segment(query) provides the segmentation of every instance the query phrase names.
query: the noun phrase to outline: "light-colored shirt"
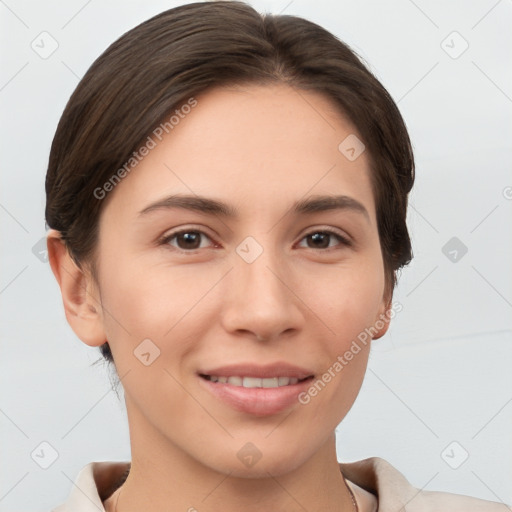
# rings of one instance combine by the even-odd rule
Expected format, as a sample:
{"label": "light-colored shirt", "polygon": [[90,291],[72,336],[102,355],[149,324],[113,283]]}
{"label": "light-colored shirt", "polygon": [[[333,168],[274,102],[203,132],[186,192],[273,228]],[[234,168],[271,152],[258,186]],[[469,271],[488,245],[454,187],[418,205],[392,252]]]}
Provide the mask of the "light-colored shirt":
{"label": "light-colored shirt", "polygon": [[[411,485],[403,475],[387,461],[377,456],[349,463],[339,463],[340,469],[356,498],[361,511],[383,512],[505,512],[510,509],[503,503],[487,501],[471,497],[442,492],[420,490]],[[130,462],[91,462],[82,468],[65,503],[52,510],[52,512],[105,512],[103,502],[114,492],[123,474],[129,467]]]}

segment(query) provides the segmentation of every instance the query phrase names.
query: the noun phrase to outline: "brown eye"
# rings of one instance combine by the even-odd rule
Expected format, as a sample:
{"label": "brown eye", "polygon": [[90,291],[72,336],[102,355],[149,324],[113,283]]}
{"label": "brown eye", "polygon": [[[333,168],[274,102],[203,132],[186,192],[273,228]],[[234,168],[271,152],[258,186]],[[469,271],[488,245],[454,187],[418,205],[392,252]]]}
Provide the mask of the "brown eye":
{"label": "brown eye", "polygon": [[[351,244],[349,240],[337,233],[332,231],[316,231],[307,235],[302,239],[307,241],[307,247],[314,249],[329,249],[335,247],[336,245],[343,246],[350,246]],[[338,244],[331,245],[333,238],[338,241]]]}
{"label": "brown eye", "polygon": [[184,230],[177,232],[173,233],[167,236],[162,240],[162,244],[166,244],[176,248],[180,250],[189,251],[199,249],[206,246],[202,245],[201,246],[202,238],[203,237],[209,240],[211,239],[204,233],[200,231],[196,230]]}
{"label": "brown eye", "polygon": [[184,232],[186,233],[181,233],[176,236],[176,239],[180,248],[185,249],[196,249],[200,247],[201,238],[201,234],[197,232]]}
{"label": "brown eye", "polygon": [[308,241],[309,241],[313,244],[313,248],[325,248],[329,247],[329,246],[331,235],[327,233],[315,233],[307,236]]}

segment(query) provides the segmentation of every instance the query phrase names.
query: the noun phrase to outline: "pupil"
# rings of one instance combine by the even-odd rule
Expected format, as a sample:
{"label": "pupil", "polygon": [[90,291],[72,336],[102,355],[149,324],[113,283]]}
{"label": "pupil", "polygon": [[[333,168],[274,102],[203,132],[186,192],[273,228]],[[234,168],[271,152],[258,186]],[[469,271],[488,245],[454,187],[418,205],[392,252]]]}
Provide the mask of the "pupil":
{"label": "pupil", "polygon": [[180,235],[185,241],[186,242],[185,244],[186,248],[197,248],[197,241],[200,239],[197,232],[188,232],[188,233],[184,233]]}
{"label": "pupil", "polygon": [[[329,243],[329,235],[325,233],[316,233],[312,235],[310,235],[310,238],[314,241],[316,248],[320,247],[325,248],[323,247],[328,247]],[[320,243],[316,243],[318,240]],[[321,243],[322,241],[325,243]]]}

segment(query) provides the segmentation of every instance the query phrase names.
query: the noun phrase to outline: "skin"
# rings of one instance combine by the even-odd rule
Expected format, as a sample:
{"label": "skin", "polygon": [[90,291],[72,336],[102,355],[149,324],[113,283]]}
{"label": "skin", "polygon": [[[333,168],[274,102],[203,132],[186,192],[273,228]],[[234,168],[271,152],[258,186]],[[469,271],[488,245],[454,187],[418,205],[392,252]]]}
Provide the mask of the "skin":
{"label": "skin", "polygon": [[[310,369],[320,377],[367,327],[373,326],[391,305],[385,293],[385,280],[367,152],[350,162],[337,148],[341,141],[357,131],[324,96],[283,85],[217,88],[197,97],[198,104],[109,195],[100,219],[98,283],[74,264],[55,230],[48,233],[49,260],[61,289],[67,320],[80,340],[96,348],[108,340],[123,384],[130,429],[132,468],[117,505],[117,511],[153,510],[187,510],[193,506],[202,512],[246,510],[329,511],[353,510],[352,502],[338,469],[334,431],[355,401],[365,374],[370,347],[369,342],[307,406],[299,403],[276,415],[260,416],[239,412],[212,396],[200,384],[197,369],[239,362],[265,363],[284,361]],[[238,210],[238,219],[175,208],[138,215],[149,204],[168,195],[181,193],[217,198]],[[290,213],[292,202],[312,196],[343,194],[361,202],[368,215],[347,208],[299,215]],[[264,249],[261,255],[250,265],[236,253],[237,246],[249,235]],[[146,367],[133,352],[147,337],[160,348],[160,356]],[[194,251],[181,236],[161,244],[157,241],[177,228],[204,232]],[[248,442],[254,443],[263,457],[251,468],[242,464],[236,453]],[[334,235],[318,246],[306,236],[329,228],[352,240],[352,246],[343,245]],[[112,510],[118,492],[105,502],[106,510]],[[386,333],[388,322],[373,338]]]}

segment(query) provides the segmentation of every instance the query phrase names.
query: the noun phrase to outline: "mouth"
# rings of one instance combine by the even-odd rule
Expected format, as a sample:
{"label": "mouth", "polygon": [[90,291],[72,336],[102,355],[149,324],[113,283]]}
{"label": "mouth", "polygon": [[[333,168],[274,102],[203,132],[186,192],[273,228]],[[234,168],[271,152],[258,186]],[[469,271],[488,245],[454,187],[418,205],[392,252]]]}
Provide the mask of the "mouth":
{"label": "mouth", "polygon": [[314,378],[314,373],[306,369],[283,363],[277,363],[265,366],[258,366],[251,364],[232,365],[214,369],[202,370],[198,373],[200,385],[224,405],[243,413],[260,416],[266,416],[279,413],[298,404],[298,395],[308,387]]}
{"label": "mouth", "polygon": [[200,377],[213,383],[226,384],[237,387],[252,388],[275,388],[294,385],[300,383],[313,379],[313,375],[308,376],[300,379],[296,377],[280,376],[262,378],[249,376],[223,376],[215,375],[199,374]]}

